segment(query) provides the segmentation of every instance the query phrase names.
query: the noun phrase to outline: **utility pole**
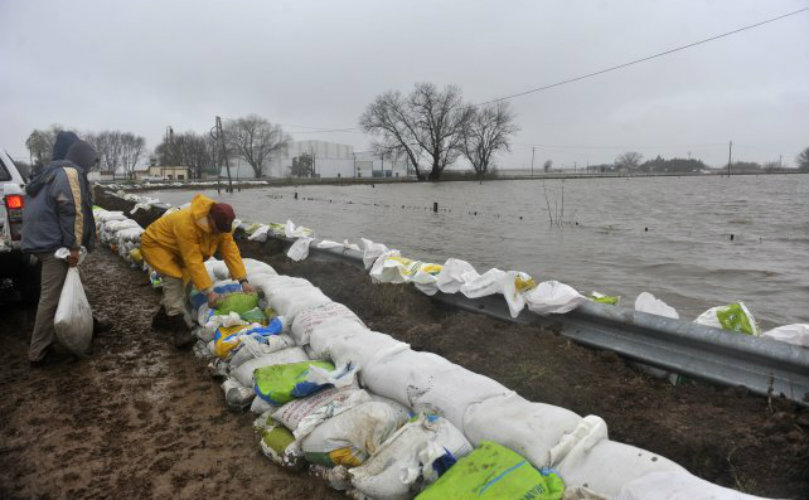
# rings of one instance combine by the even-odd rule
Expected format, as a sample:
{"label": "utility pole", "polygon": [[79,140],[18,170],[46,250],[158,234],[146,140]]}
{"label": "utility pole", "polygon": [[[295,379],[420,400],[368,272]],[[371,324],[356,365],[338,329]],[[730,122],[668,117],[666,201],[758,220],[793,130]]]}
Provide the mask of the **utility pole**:
{"label": "utility pole", "polygon": [[221,120],[220,116],[216,116],[216,126],[218,138],[219,139],[226,167],[226,170],[228,178],[228,187],[226,191],[231,193],[233,192],[232,181],[229,165],[229,162],[225,142]]}
{"label": "utility pole", "polygon": [[728,166],[728,177],[730,177],[731,173],[732,152],[732,141],[729,142],[729,147]]}
{"label": "utility pole", "polygon": [[536,147],[532,146],[532,150],[531,169],[531,177],[535,176],[534,175],[534,163],[535,153]]}

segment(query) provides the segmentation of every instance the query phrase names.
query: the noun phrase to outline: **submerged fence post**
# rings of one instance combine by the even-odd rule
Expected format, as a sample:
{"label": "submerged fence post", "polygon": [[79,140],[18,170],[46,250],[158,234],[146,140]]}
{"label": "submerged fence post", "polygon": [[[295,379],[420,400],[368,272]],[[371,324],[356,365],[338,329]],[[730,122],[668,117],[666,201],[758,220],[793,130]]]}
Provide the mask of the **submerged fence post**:
{"label": "submerged fence post", "polygon": [[438,202],[434,202],[433,205],[433,212],[437,212],[438,210]]}

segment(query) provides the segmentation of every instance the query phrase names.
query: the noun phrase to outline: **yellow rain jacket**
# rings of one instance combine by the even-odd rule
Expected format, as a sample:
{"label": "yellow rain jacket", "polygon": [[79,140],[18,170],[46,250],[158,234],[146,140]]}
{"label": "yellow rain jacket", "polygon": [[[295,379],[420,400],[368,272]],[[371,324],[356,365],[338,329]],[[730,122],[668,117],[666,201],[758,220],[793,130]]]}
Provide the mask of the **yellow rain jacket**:
{"label": "yellow rain jacket", "polygon": [[218,250],[225,262],[232,278],[238,280],[246,278],[246,270],[242,262],[240,253],[231,233],[214,233],[209,226],[207,216],[215,202],[202,194],[196,194],[189,207],[161,217],[148,226],[141,239],[141,251],[143,257],[149,265],[161,275],[182,279],[187,283],[190,279],[197,290],[204,291],[211,287],[213,283],[203,263]]}

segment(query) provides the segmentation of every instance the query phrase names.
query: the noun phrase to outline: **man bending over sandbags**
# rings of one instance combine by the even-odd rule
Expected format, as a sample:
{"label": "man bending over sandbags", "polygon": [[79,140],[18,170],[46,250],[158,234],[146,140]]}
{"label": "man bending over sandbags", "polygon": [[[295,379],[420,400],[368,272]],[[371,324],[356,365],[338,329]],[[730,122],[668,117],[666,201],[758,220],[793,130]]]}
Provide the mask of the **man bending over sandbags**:
{"label": "man bending over sandbags", "polygon": [[163,277],[163,296],[160,309],[153,319],[153,329],[174,331],[174,342],[177,347],[189,347],[195,340],[190,330],[191,320],[186,307],[187,296],[186,285],[192,283],[196,289],[205,293],[210,307],[215,307],[220,297],[213,289],[213,283],[204,265],[205,261],[218,251],[224,260],[232,278],[240,282],[245,292],[254,292],[254,288],[247,282],[245,266],[231,232],[235,216],[231,205],[216,202],[198,193],[192,200],[190,207],[163,216],[148,226],[141,238],[141,252],[149,266]]}

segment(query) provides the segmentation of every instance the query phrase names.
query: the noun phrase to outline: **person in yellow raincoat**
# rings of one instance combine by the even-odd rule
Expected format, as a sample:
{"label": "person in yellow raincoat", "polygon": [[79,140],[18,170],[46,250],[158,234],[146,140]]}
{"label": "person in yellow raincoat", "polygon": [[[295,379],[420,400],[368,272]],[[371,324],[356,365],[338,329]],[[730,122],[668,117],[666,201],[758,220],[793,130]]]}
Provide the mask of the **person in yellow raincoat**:
{"label": "person in yellow raincoat", "polygon": [[203,263],[218,251],[224,260],[232,278],[241,282],[244,292],[255,292],[248,282],[239,250],[232,236],[232,225],[235,215],[231,205],[216,202],[200,193],[192,199],[190,207],[165,215],[148,226],[141,238],[141,252],[148,265],[161,275],[163,282],[163,296],[160,309],[153,321],[153,328],[160,330],[169,330],[175,332],[175,344],[179,347],[189,346],[194,339],[190,331],[191,320],[186,307],[186,286],[190,283],[198,290],[205,293],[210,307],[215,307],[220,297],[213,289],[213,283]]}

